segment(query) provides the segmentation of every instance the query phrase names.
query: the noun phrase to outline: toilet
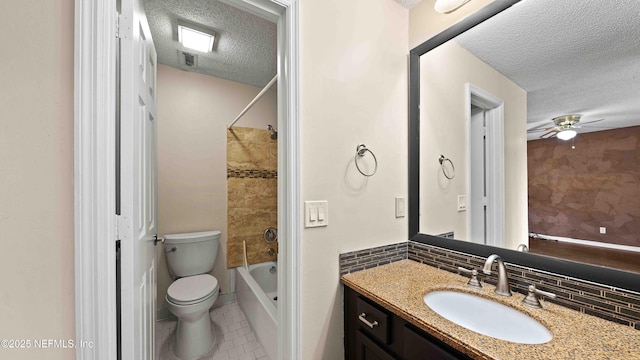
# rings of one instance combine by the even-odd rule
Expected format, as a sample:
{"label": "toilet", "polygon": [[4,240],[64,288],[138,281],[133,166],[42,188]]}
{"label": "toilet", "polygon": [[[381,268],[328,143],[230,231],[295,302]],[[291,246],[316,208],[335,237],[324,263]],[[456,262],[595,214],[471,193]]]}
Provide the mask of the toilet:
{"label": "toilet", "polygon": [[171,276],[177,280],[169,286],[166,297],[168,308],[178,319],[173,350],[174,354],[181,360],[195,360],[208,353],[213,345],[213,337],[211,321],[209,311],[218,297],[219,287],[217,279],[209,274],[213,267],[217,255],[220,235],[220,231],[199,232],[176,234],[168,234],[164,236],[165,249],[168,266]]}

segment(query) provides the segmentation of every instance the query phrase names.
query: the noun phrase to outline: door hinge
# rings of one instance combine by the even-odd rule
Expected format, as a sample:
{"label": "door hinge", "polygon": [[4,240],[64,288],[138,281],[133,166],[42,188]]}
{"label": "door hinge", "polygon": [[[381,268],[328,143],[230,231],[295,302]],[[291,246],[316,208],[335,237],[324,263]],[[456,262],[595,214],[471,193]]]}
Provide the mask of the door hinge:
{"label": "door hinge", "polygon": [[115,222],[114,220],[115,226],[115,240],[118,241],[120,240],[119,233],[119,228],[118,223],[119,225],[119,220],[120,216],[116,214],[115,217]]}
{"label": "door hinge", "polygon": [[118,13],[116,17],[116,26],[115,24],[116,32],[116,38],[121,39],[125,39],[130,37],[131,35],[131,30],[127,23],[127,18],[123,15]]}
{"label": "door hinge", "polygon": [[116,38],[120,38],[120,19],[121,15],[118,13],[116,13],[115,24],[115,36]]}

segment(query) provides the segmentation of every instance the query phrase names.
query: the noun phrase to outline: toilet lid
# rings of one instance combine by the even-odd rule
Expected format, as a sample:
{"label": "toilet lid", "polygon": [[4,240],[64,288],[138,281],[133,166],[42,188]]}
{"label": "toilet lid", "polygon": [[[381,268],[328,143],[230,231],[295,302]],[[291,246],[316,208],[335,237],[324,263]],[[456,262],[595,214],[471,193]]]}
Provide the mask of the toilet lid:
{"label": "toilet lid", "polygon": [[208,274],[202,274],[178,279],[169,286],[167,293],[168,298],[178,304],[190,303],[208,297],[218,289],[218,282],[216,278]]}

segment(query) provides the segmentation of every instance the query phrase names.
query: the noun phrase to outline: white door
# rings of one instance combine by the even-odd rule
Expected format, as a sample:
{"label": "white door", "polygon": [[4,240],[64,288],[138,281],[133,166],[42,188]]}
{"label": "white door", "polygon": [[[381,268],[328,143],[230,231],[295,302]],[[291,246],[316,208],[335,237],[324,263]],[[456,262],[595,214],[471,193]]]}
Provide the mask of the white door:
{"label": "white door", "polygon": [[468,199],[468,213],[470,226],[469,233],[469,239],[473,242],[482,244],[486,244],[486,213],[487,209],[486,188],[486,150],[485,111],[478,107],[472,107],[471,112],[470,137],[469,135],[471,157],[469,166],[470,168],[470,182],[469,187],[470,191]]}
{"label": "white door", "polygon": [[467,84],[468,101],[467,106],[467,128],[469,140],[468,157],[467,189],[469,193],[467,227],[472,242],[501,247],[504,247],[504,102],[500,99],[481,89],[471,84]]}
{"label": "white door", "polygon": [[140,0],[122,0],[119,28],[120,44],[120,80],[121,122],[120,129],[121,211],[118,221],[118,232],[121,243],[121,269],[122,273],[121,292],[121,300],[122,360],[153,360],[155,348],[154,339],[154,327],[156,315],[156,269],[154,237],[157,233],[156,139],[156,54],[146,17]]}

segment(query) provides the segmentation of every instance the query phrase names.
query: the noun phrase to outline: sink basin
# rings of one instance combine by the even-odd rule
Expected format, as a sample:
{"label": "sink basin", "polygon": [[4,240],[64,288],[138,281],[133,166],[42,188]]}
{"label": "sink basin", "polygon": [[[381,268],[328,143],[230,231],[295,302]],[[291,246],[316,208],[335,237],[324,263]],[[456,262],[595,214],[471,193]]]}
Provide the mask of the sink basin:
{"label": "sink basin", "polygon": [[461,326],[478,333],[498,339],[523,344],[541,344],[550,341],[553,336],[547,328],[531,317],[521,312],[503,304],[481,297],[466,293],[454,291],[434,291],[427,293],[424,297],[424,302],[434,311],[443,317]]}

